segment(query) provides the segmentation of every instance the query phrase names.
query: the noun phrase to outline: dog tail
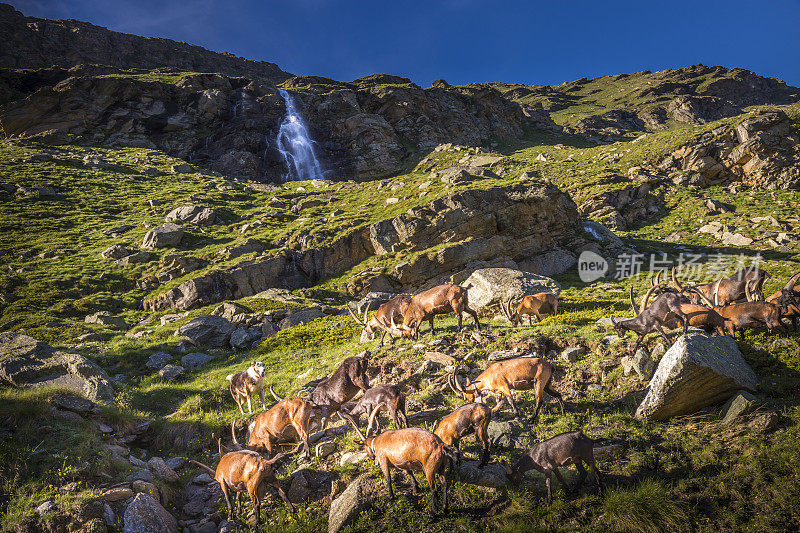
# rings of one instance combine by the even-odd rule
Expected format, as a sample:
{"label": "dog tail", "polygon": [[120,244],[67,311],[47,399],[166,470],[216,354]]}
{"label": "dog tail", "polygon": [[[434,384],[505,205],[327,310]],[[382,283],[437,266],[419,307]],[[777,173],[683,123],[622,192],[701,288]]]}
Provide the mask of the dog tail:
{"label": "dog tail", "polygon": [[232,380],[235,375],[236,374],[229,374],[231,375],[227,375],[226,378],[227,381],[232,381]]}

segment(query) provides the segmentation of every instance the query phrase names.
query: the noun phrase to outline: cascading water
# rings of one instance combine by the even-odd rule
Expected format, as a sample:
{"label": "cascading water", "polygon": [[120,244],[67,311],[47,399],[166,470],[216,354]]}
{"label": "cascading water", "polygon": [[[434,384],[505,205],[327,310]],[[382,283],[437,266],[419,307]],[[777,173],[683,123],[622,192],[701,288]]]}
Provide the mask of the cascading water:
{"label": "cascading water", "polygon": [[279,92],[285,101],[286,115],[280,126],[277,138],[277,148],[285,160],[288,170],[284,177],[285,181],[320,179],[324,179],[322,168],[314,153],[313,143],[303,119],[297,110],[294,101],[287,91],[279,88]]}

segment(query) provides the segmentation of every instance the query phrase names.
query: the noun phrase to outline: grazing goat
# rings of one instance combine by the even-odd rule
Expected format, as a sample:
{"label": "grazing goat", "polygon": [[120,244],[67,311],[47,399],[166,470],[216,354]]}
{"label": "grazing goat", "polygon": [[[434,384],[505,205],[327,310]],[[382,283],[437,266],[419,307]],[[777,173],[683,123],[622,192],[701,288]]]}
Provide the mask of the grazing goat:
{"label": "grazing goat", "polygon": [[367,320],[369,308],[365,311],[363,321],[358,317],[348,305],[348,310],[351,315],[368,335],[370,339],[374,338],[376,333],[380,331],[380,345],[382,348],[387,332],[390,336],[390,342],[393,344],[396,338],[402,336],[402,330],[400,329],[406,310],[412,299],[410,295],[402,294],[395,297],[378,307],[374,315],[371,319]]}
{"label": "grazing goat", "polygon": [[265,458],[255,451],[247,450],[239,450],[225,453],[221,458],[216,471],[201,463],[193,460],[188,461],[208,471],[219,484],[225,498],[228,511],[228,520],[234,520],[233,507],[230,496],[231,491],[236,493],[237,512],[239,505],[240,493],[246,490],[253,504],[256,524],[260,524],[260,508],[261,502],[266,492],[266,485],[270,485],[275,488],[291,512],[295,509],[282,489],[276,476],[275,467],[276,462],[282,458],[284,454],[278,454],[270,459]]}
{"label": "grazing goat", "polygon": [[551,383],[554,366],[546,360],[530,357],[518,357],[492,363],[473,381],[468,380],[464,387],[460,384],[455,371],[449,376],[448,382],[452,390],[466,402],[472,402],[476,396],[480,402],[484,393],[494,396],[496,400],[500,397],[492,411],[496,412],[501,408],[504,402],[508,401],[515,415],[519,416],[519,412],[511,394],[511,390],[525,390],[534,389],[536,398],[535,412],[532,418],[536,422],[541,407],[543,392],[547,392],[558,401],[563,416],[564,412],[564,406],[561,394],[552,388]]}
{"label": "grazing goat", "polygon": [[[702,329],[708,333],[715,333],[719,335],[724,335],[724,319],[711,308],[696,304],[685,302],[682,299],[679,304],[680,309],[688,319],[688,325]],[[659,271],[651,281],[651,286],[655,290],[648,291],[641,303],[640,309],[647,309],[650,294],[676,294],[673,289],[667,287],[660,281],[660,277],[663,271]],[[674,314],[670,314],[666,318],[663,324],[665,328],[676,329],[682,326],[683,322],[681,318]],[[638,314],[637,308],[631,292],[631,306],[635,314]]]}
{"label": "grazing goat", "polygon": [[263,362],[259,361],[253,361],[246,371],[228,375],[226,378],[230,383],[230,391],[233,398],[237,404],[243,416],[244,413],[242,405],[246,400],[249,414],[252,414],[251,397],[258,392],[262,405],[262,409],[266,411],[263,392],[263,382],[265,370],[265,366]]}
{"label": "grazing goat", "polygon": [[447,445],[451,446],[455,449],[457,458],[460,462],[459,442],[461,438],[473,433],[482,446],[482,454],[478,468],[483,468],[489,460],[490,442],[488,436],[488,427],[492,417],[492,411],[486,404],[473,402],[462,406],[440,420],[433,432]]}
{"label": "grazing goat", "polygon": [[458,322],[458,328],[460,332],[462,325],[462,316],[465,311],[474,319],[476,329],[481,329],[477,313],[468,306],[468,287],[463,287],[451,284],[443,284],[432,288],[413,297],[406,310],[401,327],[405,338],[418,338],[421,323],[426,320],[430,322],[431,334],[435,333],[433,316],[452,312],[456,314]]}
{"label": "grazing goat", "polygon": [[[270,456],[279,443],[300,441],[295,452],[302,446],[305,454],[310,454],[309,441],[309,427],[314,409],[312,403],[305,399],[298,397],[290,397],[280,401],[268,410],[257,415],[249,421],[248,426],[249,435],[247,443],[247,447],[258,450],[265,449]],[[241,449],[236,437],[235,423],[231,423],[231,430],[234,445]]]}
{"label": "grazing goat", "polygon": [[644,304],[648,301],[650,295],[660,286],[652,286],[648,291],[643,299],[641,307],[637,308],[633,294],[633,288],[630,289],[630,300],[636,316],[616,321],[612,316],[611,322],[620,339],[624,338],[627,331],[632,331],[639,336],[631,353],[635,353],[647,334],[652,333],[654,330],[661,334],[667,344],[672,344],[663,329],[666,322],[673,317],[680,319],[683,327],[683,333],[686,334],[688,327],[688,317],[681,309],[681,298],[677,294],[665,292],[659,295],[650,306],[645,308]]}
{"label": "grazing goat", "polygon": [[[788,333],[781,320],[781,306],[772,303],[763,301],[748,301],[723,306],[718,305],[713,308],[725,321],[727,330],[731,336],[735,338],[736,331],[740,330],[740,339],[744,340],[744,329],[766,326],[771,333],[773,329]],[[695,293],[710,306],[711,302],[699,291]],[[752,293],[746,287],[746,295],[748,299],[752,298]]]}
{"label": "grazing goat", "polygon": [[709,301],[714,300],[717,305],[723,305],[745,299],[749,283],[755,282],[752,290],[763,298],[763,283],[771,276],[767,272],[756,267],[749,267],[741,269],[728,277],[720,279],[714,282],[686,287],[681,284],[676,275],[676,269],[672,269],[672,280],[676,288],[692,303],[699,304],[703,301],[698,294],[703,294]]}
{"label": "grazing goat", "polygon": [[781,306],[781,317],[791,318],[793,331],[798,331],[798,318],[800,318],[800,293],[794,289],[797,282],[800,278],[800,271],[789,279],[783,288],[766,298],[767,302]]}
{"label": "grazing goat", "polygon": [[381,408],[387,409],[395,424],[398,429],[408,427],[406,412],[406,397],[398,385],[392,384],[383,384],[371,388],[365,392],[363,396],[355,407],[348,414],[357,418],[363,413],[369,419],[366,430],[366,435],[369,436],[373,423],[376,422],[378,431],[380,426],[376,417]]}
{"label": "grazing goat", "polygon": [[394,498],[391,475],[391,468],[405,471],[410,475],[415,493],[420,488],[412,471],[423,471],[432,494],[432,509],[435,513],[437,507],[437,478],[442,487],[441,509],[446,512],[447,508],[447,482],[445,470],[449,462],[456,460],[453,450],[434,433],[418,428],[409,428],[386,431],[375,437],[364,438],[357,426],[353,426],[362,439],[367,453],[380,466],[386,482],[390,500]]}
{"label": "grazing goat", "polygon": [[555,294],[549,293],[538,293],[531,295],[525,295],[512,314],[511,309],[511,299],[504,304],[500,303],[501,310],[507,319],[515,326],[521,323],[523,314],[528,317],[528,324],[532,325],[532,317],[536,316],[537,320],[541,320],[543,315],[555,315],[558,311],[558,298]]}
{"label": "grazing goat", "polygon": [[574,431],[560,434],[536,444],[511,468],[507,468],[508,475],[512,483],[518,484],[525,472],[534,469],[544,474],[546,479],[547,495],[547,504],[552,503],[551,474],[554,473],[566,491],[571,491],[559,471],[559,467],[574,464],[581,475],[575,489],[576,491],[585,481],[587,472],[582,463],[585,462],[592,471],[601,493],[603,489],[601,475],[595,464],[593,447],[595,441],[585,435],[580,431]]}

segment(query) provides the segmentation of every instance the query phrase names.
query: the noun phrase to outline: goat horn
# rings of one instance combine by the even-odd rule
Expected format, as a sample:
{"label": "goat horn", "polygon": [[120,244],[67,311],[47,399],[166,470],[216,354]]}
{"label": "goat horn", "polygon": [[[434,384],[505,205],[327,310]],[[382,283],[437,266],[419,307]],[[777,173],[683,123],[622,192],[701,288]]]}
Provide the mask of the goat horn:
{"label": "goat horn", "polygon": [[794,274],[787,282],[784,287],[785,290],[789,291],[793,291],[795,285],[800,277],[800,272]]}
{"label": "goat horn", "polygon": [[701,290],[695,288],[691,288],[686,290],[695,294],[710,308],[714,308],[714,304],[711,301]]}
{"label": "goat horn", "polygon": [[745,286],[745,290],[746,300],[749,302],[755,301],[754,300],[752,293],[750,289],[750,281],[746,281]]}
{"label": "goat horn", "polygon": [[369,305],[367,305],[365,311],[363,321],[365,328],[367,324],[368,323],[367,319],[369,310]]}
{"label": "goat horn", "polygon": [[631,285],[629,295],[630,293],[630,299],[631,307],[635,314],[635,316],[639,316],[639,311],[635,301],[634,295],[634,291],[633,286],[632,287]]}
{"label": "goat horn", "polygon": [[637,315],[642,312],[646,309],[649,301],[649,299],[653,292],[663,286],[660,284],[650,288],[645,295],[642,301],[639,309],[639,313]]}
{"label": "goat horn", "polygon": [[231,422],[231,431],[233,444],[237,450],[243,450],[242,446],[238,443],[236,436],[235,429],[235,424],[235,420]]}
{"label": "goat horn", "polygon": [[719,302],[718,293],[719,287],[722,280],[720,279],[719,279],[715,282],[713,291],[714,293],[714,305],[715,307],[719,306]]}
{"label": "goat horn", "polygon": [[269,389],[273,397],[278,401],[283,401],[284,398],[282,398],[275,393],[271,384],[269,387]]}
{"label": "goat horn", "polygon": [[340,414],[348,421],[360,438],[361,442],[365,442],[366,438],[359,428],[356,422],[350,414],[340,411]]}
{"label": "goat horn", "polygon": [[671,270],[671,274],[672,280],[678,290],[683,291],[684,287],[682,286],[678,280],[676,272],[677,268],[678,267],[673,267]]}
{"label": "goat horn", "polygon": [[362,328],[365,328],[366,326],[359,318],[354,312],[348,302],[347,308],[349,313],[356,321]]}

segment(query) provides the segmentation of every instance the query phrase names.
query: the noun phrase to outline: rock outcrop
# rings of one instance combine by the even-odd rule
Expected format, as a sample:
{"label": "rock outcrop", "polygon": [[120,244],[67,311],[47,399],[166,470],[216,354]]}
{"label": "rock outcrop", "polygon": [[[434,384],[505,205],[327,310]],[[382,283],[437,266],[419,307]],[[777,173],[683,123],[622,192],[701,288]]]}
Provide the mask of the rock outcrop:
{"label": "rock outcrop", "polygon": [[123,533],[178,533],[178,524],[176,519],[157,501],[151,496],[143,491],[135,495],[131,503],[125,508],[124,519]]}
{"label": "rock outcrop", "polygon": [[329,512],[328,525],[328,533],[337,533],[353,519],[357,516],[359,512],[373,503],[377,497],[377,492],[371,480],[364,476],[360,476],[351,482],[345,491],[334,500],[332,501]]}
{"label": "rock outcrop", "polygon": [[47,344],[25,335],[13,332],[2,332],[0,336],[0,381],[16,387],[62,386],[76,391],[95,401],[102,402],[112,402],[114,397],[114,392],[107,374],[98,366],[84,356],[55,350]]}
{"label": "rock outcrop", "polygon": [[560,285],[550,278],[508,268],[487,268],[475,270],[461,285],[468,288],[469,306],[481,316],[493,316],[500,312],[500,303],[504,304],[510,300],[514,306],[526,295],[547,292],[558,295],[561,289]]}
{"label": "rock outcrop", "polygon": [[673,416],[693,413],[703,408],[723,403],[740,390],[755,391],[758,385],[758,378],[744,360],[734,339],[726,336],[708,336],[701,334],[688,334],[679,338],[663,356],[649,384],[649,391],[635,413],[637,418],[647,417],[657,420],[664,420]]}
{"label": "rock outcrop", "polygon": [[[175,332],[175,336],[181,336],[185,337],[193,344],[197,346],[222,347],[228,346],[231,335],[236,328],[230,321],[220,316],[212,315],[205,315],[193,319],[179,327]],[[188,367],[184,362],[184,367]]]}

